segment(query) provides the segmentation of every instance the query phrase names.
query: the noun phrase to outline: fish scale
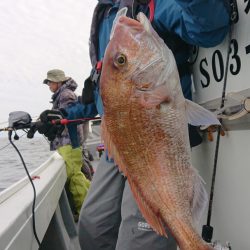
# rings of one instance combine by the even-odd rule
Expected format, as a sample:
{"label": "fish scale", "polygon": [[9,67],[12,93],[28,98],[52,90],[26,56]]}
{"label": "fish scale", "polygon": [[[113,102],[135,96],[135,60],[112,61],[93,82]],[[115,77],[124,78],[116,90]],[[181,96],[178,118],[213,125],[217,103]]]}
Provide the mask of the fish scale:
{"label": "fish scale", "polygon": [[214,249],[203,241],[195,228],[193,219],[200,214],[207,198],[202,179],[191,165],[191,160],[187,124],[187,115],[197,111],[208,118],[200,117],[202,121],[206,120],[219,124],[212,114],[196,104],[184,99],[182,92],[175,62],[172,54],[153,29],[145,16],[140,14],[140,22],[124,17],[117,20],[113,35],[107,47],[103,62],[103,67],[100,82],[100,89],[104,107],[104,114],[102,118],[102,130],[105,146],[110,155],[127,178],[138,206],[146,220],[156,232],[167,237],[165,227],[166,225],[174,237],[181,250],[209,250]]}

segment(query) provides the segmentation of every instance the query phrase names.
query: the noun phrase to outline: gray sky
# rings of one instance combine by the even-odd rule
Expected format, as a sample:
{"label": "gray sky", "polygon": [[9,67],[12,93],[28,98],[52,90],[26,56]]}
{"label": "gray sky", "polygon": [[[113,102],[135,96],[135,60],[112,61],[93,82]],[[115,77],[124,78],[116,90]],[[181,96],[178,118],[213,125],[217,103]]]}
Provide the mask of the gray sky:
{"label": "gray sky", "polygon": [[32,117],[38,115],[44,110],[52,107],[49,103],[51,97],[51,93],[46,85],[42,84],[48,70],[54,68],[59,68],[65,71],[66,75],[75,79],[79,86],[76,92],[80,95],[84,80],[88,75],[91,68],[88,53],[88,49],[89,31],[93,10],[97,2],[96,0],[2,0],[0,3],[0,30],[1,30],[0,43],[0,128],[6,125],[2,123],[8,120],[8,114],[12,111],[16,111],[20,110],[28,112]]}

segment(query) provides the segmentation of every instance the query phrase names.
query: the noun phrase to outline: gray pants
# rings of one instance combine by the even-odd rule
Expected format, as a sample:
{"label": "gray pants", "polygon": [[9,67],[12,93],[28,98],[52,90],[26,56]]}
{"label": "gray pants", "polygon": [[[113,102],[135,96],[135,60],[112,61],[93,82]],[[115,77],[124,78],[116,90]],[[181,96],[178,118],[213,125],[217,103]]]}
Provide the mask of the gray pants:
{"label": "gray pants", "polygon": [[176,250],[177,248],[175,241],[169,232],[167,239],[156,234],[150,227],[142,216],[136,204],[127,181],[121,174],[116,166],[111,162],[107,162],[104,156],[103,156],[92,181],[90,189],[82,207],[79,220],[79,239],[82,250],[167,250]]}

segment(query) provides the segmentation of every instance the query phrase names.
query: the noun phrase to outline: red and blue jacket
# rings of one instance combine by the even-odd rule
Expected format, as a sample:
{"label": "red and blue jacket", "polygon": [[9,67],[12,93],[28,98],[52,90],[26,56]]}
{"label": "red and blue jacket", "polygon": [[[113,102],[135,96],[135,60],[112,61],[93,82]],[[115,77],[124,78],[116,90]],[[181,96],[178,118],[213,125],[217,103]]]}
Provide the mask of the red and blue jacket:
{"label": "red and blue jacket", "polygon": [[[153,17],[152,14],[152,8],[148,5],[142,4],[137,7],[137,12],[142,11],[152,19],[152,25],[157,32],[163,39],[172,51],[175,57],[180,76],[183,93],[186,99],[192,99],[191,90],[191,75],[188,69],[188,60],[190,56],[190,46],[194,45],[204,47],[212,47],[217,45],[223,41],[229,29],[230,23],[228,5],[226,0],[211,0],[207,1],[203,0],[152,0],[148,2],[153,2]],[[108,0],[100,0],[93,15],[92,26],[90,37],[90,54],[92,66],[95,67],[98,61],[102,60],[106,48],[108,43],[113,22],[117,12],[120,8],[126,6],[126,3],[133,1],[125,0],[118,1]],[[103,107],[97,83],[94,89],[94,97],[92,103],[84,104],[76,104],[66,109],[68,119],[72,119],[88,117],[92,117],[103,114]]]}

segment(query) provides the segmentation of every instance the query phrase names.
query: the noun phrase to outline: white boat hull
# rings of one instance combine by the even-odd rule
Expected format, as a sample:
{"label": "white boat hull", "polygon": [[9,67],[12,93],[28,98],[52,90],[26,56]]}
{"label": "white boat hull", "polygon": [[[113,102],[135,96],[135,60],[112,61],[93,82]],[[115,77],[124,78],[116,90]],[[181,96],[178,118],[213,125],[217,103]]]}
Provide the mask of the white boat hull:
{"label": "white boat hull", "polygon": [[[250,160],[250,152],[249,147],[250,137],[250,133],[245,131],[230,131],[227,136],[222,137],[220,143],[214,194],[214,199],[213,203],[211,225],[214,229],[213,240],[218,240],[223,243],[230,242],[233,250],[250,250],[250,244],[249,232],[250,212],[249,184],[250,168],[249,164]],[[198,168],[201,175],[205,180],[208,193],[210,192],[213,168],[215,146],[215,142],[206,141],[200,146],[193,148],[192,153],[193,165]],[[206,216],[204,216],[203,221],[204,225],[206,222]]]}
{"label": "white boat hull", "polygon": [[[42,244],[41,249],[80,249],[73,219],[65,194],[64,187],[67,177],[64,162],[56,152],[51,158],[30,174],[37,177],[33,180],[36,190],[35,220],[37,236]],[[0,195],[0,223],[1,221],[0,234],[1,250],[25,250],[38,249],[38,244],[34,236],[32,222],[32,217],[33,189],[27,177],[26,177],[5,190]],[[68,207],[68,211],[64,210]],[[61,241],[57,241],[58,237]],[[74,247],[70,247],[73,243]],[[76,238],[75,240],[70,238]]]}
{"label": "white boat hull", "polygon": [[[249,226],[250,218],[250,198],[249,194],[250,184],[249,180],[250,172],[250,149],[249,145],[250,139],[250,113],[232,121],[223,120],[224,128],[228,129],[225,136],[220,138],[220,142],[217,167],[217,172],[215,182],[214,197],[212,209],[211,225],[214,229],[213,240],[218,240],[225,244],[228,240],[234,250],[250,250]],[[249,34],[250,14],[250,5],[249,1],[237,1],[237,6],[239,13],[239,18],[237,22],[233,27],[232,36],[230,43],[229,68],[227,77],[225,105],[230,109],[241,105],[241,101],[239,97],[242,96],[242,100],[250,96],[250,67],[250,38]],[[212,110],[220,108],[222,92],[224,82],[227,52],[229,41],[227,37],[222,44],[214,48],[208,49],[200,49],[194,65],[194,76],[195,90],[194,97],[195,101]],[[199,146],[192,149],[192,157],[193,165],[198,168],[207,185],[208,194],[210,191],[215,153],[216,137],[216,133],[214,133],[214,142],[207,141],[207,134],[204,135],[204,142]],[[230,98],[228,93],[236,92],[240,94]],[[204,215],[203,224],[206,224],[206,217]]]}

